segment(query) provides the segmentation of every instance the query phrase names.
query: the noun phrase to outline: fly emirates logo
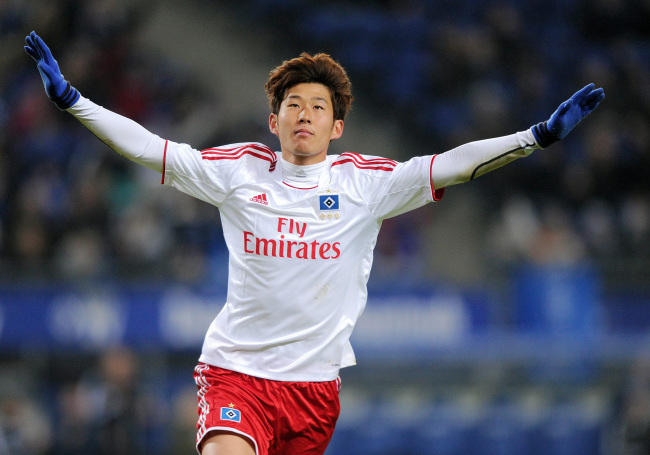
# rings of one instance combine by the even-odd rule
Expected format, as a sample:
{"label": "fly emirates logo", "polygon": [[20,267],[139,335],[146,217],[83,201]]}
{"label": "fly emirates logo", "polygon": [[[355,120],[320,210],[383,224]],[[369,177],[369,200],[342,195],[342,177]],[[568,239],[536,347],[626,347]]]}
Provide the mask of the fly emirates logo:
{"label": "fly emirates logo", "polygon": [[310,259],[314,260],[319,259],[335,259],[339,258],[341,254],[340,247],[340,242],[329,243],[316,240],[309,242],[297,240],[285,240],[285,234],[289,234],[295,236],[299,239],[303,238],[307,229],[307,223],[301,223],[289,218],[278,217],[277,232],[280,234],[278,239],[269,239],[257,237],[251,232],[243,231],[245,253],[266,256],[285,258],[306,259]]}

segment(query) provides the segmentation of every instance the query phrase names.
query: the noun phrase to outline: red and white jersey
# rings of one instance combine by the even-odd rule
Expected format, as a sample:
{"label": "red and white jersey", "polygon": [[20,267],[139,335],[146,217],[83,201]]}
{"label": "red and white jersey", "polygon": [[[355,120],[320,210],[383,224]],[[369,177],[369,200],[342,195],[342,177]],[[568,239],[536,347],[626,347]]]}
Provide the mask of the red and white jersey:
{"label": "red and white jersey", "polygon": [[217,206],[220,211],[225,239],[229,252],[229,275],[227,300],[206,334],[200,361],[213,365],[268,379],[290,381],[328,381],[337,378],[339,369],[356,363],[349,339],[356,322],[364,309],[367,297],[366,285],[373,260],[373,251],[382,220],[419,207],[442,197],[442,191],[434,191],[431,179],[431,166],[436,155],[417,157],[402,163],[388,159],[349,153],[328,156],[316,183],[312,187],[298,188],[283,178],[280,154],[259,143],[243,143],[199,151],[187,145],[166,141],[162,183]]}

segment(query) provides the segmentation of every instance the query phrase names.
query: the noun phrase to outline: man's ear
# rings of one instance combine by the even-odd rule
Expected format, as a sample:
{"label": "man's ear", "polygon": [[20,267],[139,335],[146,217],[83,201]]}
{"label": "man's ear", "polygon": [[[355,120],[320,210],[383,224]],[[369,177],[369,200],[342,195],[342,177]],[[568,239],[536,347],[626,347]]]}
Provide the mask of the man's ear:
{"label": "man's ear", "polygon": [[343,120],[335,120],[334,123],[332,130],[332,135],[331,133],[330,141],[333,140],[340,138],[342,135],[344,127],[344,123]]}
{"label": "man's ear", "polygon": [[275,135],[279,137],[279,134],[277,126],[278,126],[277,115],[278,114],[272,113],[271,113],[269,117],[269,128],[271,132]]}

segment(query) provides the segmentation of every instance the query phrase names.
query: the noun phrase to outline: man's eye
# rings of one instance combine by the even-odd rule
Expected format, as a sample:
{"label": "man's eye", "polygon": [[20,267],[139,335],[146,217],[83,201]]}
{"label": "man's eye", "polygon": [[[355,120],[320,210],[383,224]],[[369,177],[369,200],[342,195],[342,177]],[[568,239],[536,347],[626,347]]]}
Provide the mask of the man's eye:
{"label": "man's eye", "polygon": [[324,109],[324,107],[319,105],[314,106],[315,109],[322,109],[320,110]]}

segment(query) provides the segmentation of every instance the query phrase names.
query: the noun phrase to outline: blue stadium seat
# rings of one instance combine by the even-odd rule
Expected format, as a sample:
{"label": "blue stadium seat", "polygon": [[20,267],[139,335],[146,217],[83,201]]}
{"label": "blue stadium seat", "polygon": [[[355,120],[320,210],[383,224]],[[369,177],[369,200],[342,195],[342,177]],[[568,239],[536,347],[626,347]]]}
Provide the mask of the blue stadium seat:
{"label": "blue stadium seat", "polygon": [[347,423],[338,425],[325,455],[355,455],[359,454],[370,455],[393,455],[406,454],[405,450],[408,434],[399,425],[395,426],[393,422],[386,418],[378,415],[371,416],[353,424]]}
{"label": "blue stadium seat", "polygon": [[602,420],[575,404],[561,404],[553,407],[538,432],[539,455],[599,455],[602,426]]}
{"label": "blue stadium seat", "polygon": [[476,432],[476,419],[456,404],[450,403],[432,405],[424,417],[414,428],[409,446],[413,454],[440,455],[458,455],[471,453],[471,442]]}
{"label": "blue stadium seat", "polygon": [[471,453],[479,453],[483,455],[531,454],[530,449],[529,427],[521,409],[515,403],[500,403],[487,408],[477,429],[476,436],[473,440],[473,447]]}

